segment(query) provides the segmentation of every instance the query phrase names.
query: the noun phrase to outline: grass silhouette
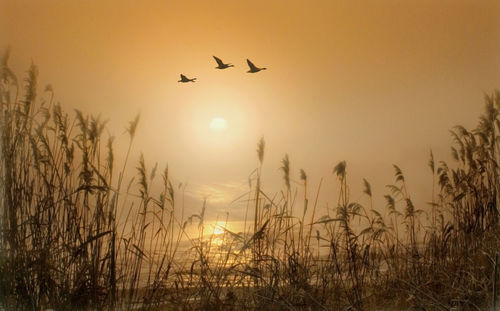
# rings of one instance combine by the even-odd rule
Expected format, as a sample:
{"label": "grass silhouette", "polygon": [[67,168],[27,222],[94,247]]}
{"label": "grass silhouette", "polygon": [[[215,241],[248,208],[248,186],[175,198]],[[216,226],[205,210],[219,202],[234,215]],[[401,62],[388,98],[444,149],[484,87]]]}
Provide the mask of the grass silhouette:
{"label": "grass silhouette", "polygon": [[[498,239],[500,92],[485,97],[486,108],[475,130],[470,131],[459,125],[452,130],[454,163],[436,162],[431,151],[429,165],[433,175],[433,192],[429,208],[415,206],[407,189],[403,170],[394,164],[395,183],[387,186],[386,206],[374,206],[370,182],[363,179],[364,193],[369,199],[369,207],[351,200],[347,164],[344,160],[332,169],[338,184],[338,201],[335,207],[319,208],[318,203],[321,181],[317,189],[308,189],[307,172],[299,170],[300,183],[291,183],[292,166],[287,155],[281,161],[284,189],[276,194],[267,193],[261,183],[261,172],[265,157],[265,143],[263,139],[257,143],[258,167],[250,177],[246,208],[244,232],[233,232],[222,226],[223,234],[211,234],[205,231],[205,203],[198,214],[185,216],[183,190],[173,187],[167,166],[159,176],[162,186],[160,193],[152,193],[152,182],[158,179],[156,166],[150,171],[142,155],[137,166],[137,175],[124,187],[126,167],[140,117],[131,121],[127,129],[129,141],[125,160],[119,172],[114,165],[114,138],[104,136],[106,124],[99,117],[87,116],[77,110],[73,118],[53,101],[53,87],[44,88],[50,100],[37,100],[37,68],[32,64],[24,81],[19,82],[8,66],[8,51],[2,59],[0,83],[0,164],[1,221],[0,252],[0,306],[8,310],[132,310],[369,310],[379,308],[434,310],[482,310],[495,303]],[[186,229],[196,225],[198,236],[189,236]]]}

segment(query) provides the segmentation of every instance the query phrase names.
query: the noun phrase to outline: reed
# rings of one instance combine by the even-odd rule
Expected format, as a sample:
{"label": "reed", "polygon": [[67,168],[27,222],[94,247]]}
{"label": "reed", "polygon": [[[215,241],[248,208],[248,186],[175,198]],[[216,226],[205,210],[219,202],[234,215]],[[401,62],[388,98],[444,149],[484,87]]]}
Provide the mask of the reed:
{"label": "reed", "polygon": [[[1,59],[0,82],[0,306],[9,310],[133,310],[369,310],[379,308],[416,308],[428,310],[483,310],[495,303],[498,238],[499,167],[500,92],[485,97],[486,108],[474,131],[458,126],[452,130],[454,163],[438,162],[430,152],[433,191],[429,206],[414,206],[402,168],[394,164],[394,182],[386,187],[385,206],[379,206],[369,181],[363,178],[363,197],[368,200],[368,206],[352,200],[345,160],[334,167],[332,177],[338,182],[334,189],[322,189],[322,178],[317,189],[309,189],[310,178],[303,169],[298,171],[299,181],[293,181],[294,169],[287,154],[282,160],[283,188],[276,193],[267,192],[262,182],[265,143],[262,138],[257,145],[257,169],[249,175],[249,191],[236,200],[247,200],[243,233],[228,230],[229,214],[224,217],[221,234],[212,233],[206,215],[211,203],[205,200],[198,213],[185,217],[183,187],[174,185],[167,165],[162,172],[157,164],[149,165],[142,154],[133,177],[125,177],[140,116],[128,124],[125,160],[117,171],[113,149],[120,141],[106,134],[106,122],[99,117],[79,112],[68,114],[54,100],[54,87],[48,86],[38,94],[36,66],[31,65],[21,83],[8,67],[8,50]],[[321,192],[326,192],[335,204],[319,200]],[[188,227],[197,233],[188,234]]]}

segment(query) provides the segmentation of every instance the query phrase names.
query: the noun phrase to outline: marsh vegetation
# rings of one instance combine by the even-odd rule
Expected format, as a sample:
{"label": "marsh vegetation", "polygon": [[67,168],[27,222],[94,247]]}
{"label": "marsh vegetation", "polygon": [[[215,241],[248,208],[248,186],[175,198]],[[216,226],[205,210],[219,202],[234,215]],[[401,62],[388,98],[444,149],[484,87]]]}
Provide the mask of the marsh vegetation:
{"label": "marsh vegetation", "polygon": [[[244,232],[234,232],[221,225],[217,234],[206,231],[204,203],[195,215],[186,215],[182,190],[171,182],[169,167],[149,169],[143,157],[136,163],[127,163],[139,120],[138,116],[127,126],[127,155],[119,168],[115,166],[114,139],[105,132],[106,124],[100,118],[77,111],[71,115],[53,101],[53,89],[48,85],[38,97],[37,70],[32,64],[23,80],[18,80],[8,67],[8,52],[0,65],[0,194],[0,306],[7,310],[206,310],[369,310],[383,308],[429,310],[482,310],[490,308],[494,301],[498,239],[500,92],[485,97],[485,109],[476,128],[471,130],[458,126],[452,130],[454,163],[437,162],[430,152],[428,169],[432,172],[433,193],[427,206],[414,206],[402,169],[394,165],[394,182],[388,186],[384,204],[376,206],[369,181],[348,180],[348,164],[342,160],[331,171],[339,186],[333,189],[309,189],[307,172],[299,170],[300,184],[292,183],[289,156],[282,159],[283,189],[277,193],[269,193],[261,185],[261,172],[265,157],[265,141],[257,143],[256,170],[250,175],[249,190],[242,197],[247,203]],[[350,182],[363,182],[367,206],[351,200]],[[319,191],[334,192],[337,202],[327,205],[317,203]],[[137,167],[135,176],[124,176],[129,165]],[[162,185],[160,192],[153,191],[152,182]],[[186,234],[187,227],[196,229],[197,235]]]}

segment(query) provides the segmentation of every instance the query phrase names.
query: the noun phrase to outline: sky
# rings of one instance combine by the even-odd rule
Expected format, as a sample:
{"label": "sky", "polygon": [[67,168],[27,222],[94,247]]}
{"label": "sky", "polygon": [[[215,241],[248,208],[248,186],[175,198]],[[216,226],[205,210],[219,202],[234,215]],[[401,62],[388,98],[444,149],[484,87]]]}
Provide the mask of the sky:
{"label": "sky", "polygon": [[[270,194],[284,188],[279,163],[286,153],[290,156],[292,177],[297,182],[299,168],[308,173],[312,197],[323,177],[320,206],[335,203],[338,189],[331,169],[340,161],[346,160],[352,199],[362,202],[362,177],[371,182],[378,209],[384,209],[383,196],[388,192],[384,185],[394,182],[392,164],[398,164],[406,174],[410,195],[422,209],[430,200],[432,178],[427,162],[431,148],[437,160],[450,160],[451,138],[448,130],[458,124],[473,128],[482,110],[484,95],[500,88],[500,1],[327,1],[323,0],[187,1],[148,0],[142,1],[62,1],[0,0],[0,49],[11,48],[11,68],[21,77],[32,62],[38,66],[41,97],[44,84],[51,83],[57,99],[69,113],[75,109],[107,119],[110,133],[117,137],[117,160],[121,161],[128,142],[123,130],[138,112],[142,116],[132,151],[131,178],[141,151],[151,169],[157,162],[161,169],[168,163],[174,182],[185,184],[191,212],[199,211],[203,197],[207,197],[209,218],[224,217],[228,211],[232,220],[242,220],[243,206],[231,202],[247,191],[249,174],[257,167],[256,144],[261,137],[265,137],[266,149],[263,171],[263,186]],[[209,127],[214,118],[223,118],[228,126],[225,131],[215,131]],[[224,70],[216,70],[213,54],[235,66]],[[247,73],[246,58],[267,70],[252,74]],[[180,73],[197,78],[195,83],[178,83]]]}

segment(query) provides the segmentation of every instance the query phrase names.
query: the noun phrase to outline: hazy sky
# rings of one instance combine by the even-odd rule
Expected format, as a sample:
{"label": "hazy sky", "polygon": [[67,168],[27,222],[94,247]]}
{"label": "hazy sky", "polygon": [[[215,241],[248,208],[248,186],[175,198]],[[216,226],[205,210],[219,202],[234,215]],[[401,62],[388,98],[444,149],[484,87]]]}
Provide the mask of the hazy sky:
{"label": "hazy sky", "polygon": [[[110,131],[118,137],[117,144],[123,149],[127,142],[122,130],[137,112],[141,112],[141,121],[133,151],[134,162],[143,151],[150,168],[158,161],[161,168],[168,162],[176,182],[188,182],[188,194],[198,198],[208,195],[210,215],[230,211],[230,218],[241,218],[241,207],[228,207],[227,203],[246,190],[248,176],[257,165],[255,150],[258,139],[264,135],[266,143],[263,186],[273,193],[281,187],[280,159],[289,153],[294,178],[298,180],[298,169],[305,169],[314,188],[321,177],[325,177],[322,205],[336,201],[335,180],[331,173],[334,164],[347,159],[353,200],[361,197],[361,177],[371,180],[374,194],[380,199],[387,192],[383,186],[393,181],[392,163],[399,164],[407,176],[409,190],[421,208],[430,198],[431,176],[427,167],[429,149],[433,149],[437,159],[449,159],[450,136],[448,130],[457,124],[473,127],[483,107],[483,95],[500,87],[500,1],[328,1],[324,0],[288,1],[197,1],[12,1],[0,0],[0,48],[12,47],[11,66],[18,75],[22,75],[32,61],[39,67],[41,88],[49,82],[53,85],[57,99],[69,111],[77,109],[109,119]],[[228,129],[222,133],[210,131],[209,125],[214,116],[227,119]],[[234,64],[234,68],[216,70],[212,54]],[[246,57],[269,70],[247,74]],[[198,79],[196,83],[178,84],[180,72]]]}

